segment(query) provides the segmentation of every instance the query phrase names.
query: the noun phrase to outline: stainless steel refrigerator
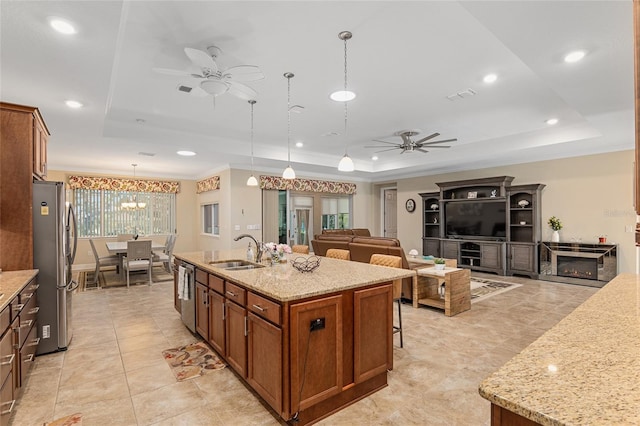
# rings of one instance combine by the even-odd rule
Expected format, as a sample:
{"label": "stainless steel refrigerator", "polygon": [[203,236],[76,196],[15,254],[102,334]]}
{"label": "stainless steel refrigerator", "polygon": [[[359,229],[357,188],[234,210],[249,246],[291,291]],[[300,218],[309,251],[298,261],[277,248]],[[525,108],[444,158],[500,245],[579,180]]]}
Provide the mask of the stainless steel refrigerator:
{"label": "stainless steel refrigerator", "polygon": [[67,349],[72,337],[72,303],[73,291],[77,288],[77,284],[72,278],[71,267],[74,261],[77,243],[76,222],[72,205],[65,202],[65,187],[63,182],[33,182],[33,234],[34,268],[39,270],[37,281],[39,285],[38,292],[38,336],[40,340],[37,351],[38,355]]}

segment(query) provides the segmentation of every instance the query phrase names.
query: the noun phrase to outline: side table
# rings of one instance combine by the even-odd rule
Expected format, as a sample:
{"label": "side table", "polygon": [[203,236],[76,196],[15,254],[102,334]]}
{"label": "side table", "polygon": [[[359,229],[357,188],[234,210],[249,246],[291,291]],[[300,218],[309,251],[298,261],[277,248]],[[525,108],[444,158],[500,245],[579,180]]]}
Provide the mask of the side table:
{"label": "side table", "polygon": [[[443,309],[445,316],[452,316],[470,309],[471,305],[470,284],[470,272],[468,269],[454,268],[447,267],[443,270],[436,270],[435,267],[417,269],[417,275],[414,279],[413,284],[413,307],[416,308],[422,305]],[[445,285],[445,290],[444,299],[439,296],[439,287],[443,281]]]}

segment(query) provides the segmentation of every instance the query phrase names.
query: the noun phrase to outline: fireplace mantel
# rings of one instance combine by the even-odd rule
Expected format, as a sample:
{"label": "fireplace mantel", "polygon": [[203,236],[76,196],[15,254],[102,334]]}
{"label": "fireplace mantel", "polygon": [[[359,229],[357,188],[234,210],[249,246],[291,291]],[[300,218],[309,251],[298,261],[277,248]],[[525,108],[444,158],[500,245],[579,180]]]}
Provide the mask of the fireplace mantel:
{"label": "fireplace mantel", "polygon": [[540,246],[540,272],[539,279],[543,280],[597,287],[602,287],[617,275],[617,245],[613,244],[562,243],[556,242],[542,242]]}

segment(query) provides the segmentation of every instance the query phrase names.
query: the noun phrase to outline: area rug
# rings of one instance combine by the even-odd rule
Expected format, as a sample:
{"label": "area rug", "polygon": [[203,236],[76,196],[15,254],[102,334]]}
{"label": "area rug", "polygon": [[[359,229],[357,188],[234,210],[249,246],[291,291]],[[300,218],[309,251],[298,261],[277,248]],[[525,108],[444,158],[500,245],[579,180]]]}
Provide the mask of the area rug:
{"label": "area rug", "polygon": [[82,426],[82,413],[76,413],[74,414],[57,419],[51,422],[45,423],[44,426]]}
{"label": "area rug", "polygon": [[471,277],[471,303],[475,303],[516,288],[522,286],[522,284],[511,283],[500,281]]}
{"label": "area rug", "polygon": [[161,352],[171,368],[175,376],[177,381],[183,381],[204,375],[208,373],[222,369],[226,366],[203,342],[199,342],[180,347],[169,349]]}
{"label": "area rug", "polygon": [[[75,278],[78,283],[78,291],[84,291],[109,287],[119,287],[126,286],[126,275],[119,276],[114,270],[99,271],[97,284],[93,284],[94,276],[94,271],[78,271]],[[173,274],[166,271],[163,266],[154,266],[152,270],[152,282],[155,283],[169,281],[173,280]],[[148,277],[146,273],[141,273],[135,272],[130,277],[130,285],[148,284]]]}

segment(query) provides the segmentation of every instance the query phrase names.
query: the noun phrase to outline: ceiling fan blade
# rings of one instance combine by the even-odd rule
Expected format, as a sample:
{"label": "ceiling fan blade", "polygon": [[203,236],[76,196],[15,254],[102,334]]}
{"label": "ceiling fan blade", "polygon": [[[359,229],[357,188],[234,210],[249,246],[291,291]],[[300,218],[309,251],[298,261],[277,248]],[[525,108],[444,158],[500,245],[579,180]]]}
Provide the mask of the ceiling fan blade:
{"label": "ceiling fan blade", "polygon": [[440,135],[440,134],[436,132],[430,135],[415,142],[417,144],[422,143],[436,137]]}
{"label": "ceiling fan blade", "polygon": [[395,142],[384,141],[384,140],[373,139],[372,141],[374,141],[388,144],[397,145],[402,145]]}
{"label": "ceiling fan blade", "polygon": [[[390,148],[387,146],[363,146],[366,148]],[[401,148],[401,146],[399,145],[392,149],[396,149]]]}
{"label": "ceiling fan blade", "polygon": [[398,148],[390,148],[388,149],[377,151],[374,153],[378,153],[390,151]]}
{"label": "ceiling fan blade", "polygon": [[259,67],[251,65],[242,65],[238,66],[232,67],[224,71],[222,77],[226,79],[232,79],[236,81],[255,81],[260,80],[265,78],[264,74],[260,71]]}
{"label": "ceiling fan blade", "polygon": [[189,94],[190,95],[196,97],[205,97],[209,95],[209,93],[208,93],[200,87],[198,86],[194,86]]}
{"label": "ceiling fan blade", "polygon": [[197,66],[202,69],[209,69],[214,73],[218,71],[218,67],[212,57],[207,53],[203,51],[196,49],[186,47],[184,50],[188,58]]}
{"label": "ceiling fan blade", "polygon": [[183,76],[187,76],[197,78],[204,78],[204,76],[197,74],[192,73],[188,71],[171,69],[163,68],[153,68],[152,70],[155,72],[168,75]]}
{"label": "ceiling fan blade", "polygon": [[422,143],[422,145],[426,145],[439,144],[451,142],[457,141],[457,139],[455,138],[451,139],[437,141],[434,141],[426,143]]}
{"label": "ceiling fan blade", "polygon": [[229,88],[228,92],[243,100],[255,100],[257,97],[257,92],[253,89],[243,84],[233,81],[229,81],[231,82],[227,82]]}
{"label": "ceiling fan blade", "polygon": [[420,148],[416,148],[416,150],[424,153],[428,153],[429,152],[425,150]]}
{"label": "ceiling fan blade", "polygon": [[415,147],[419,148],[423,147],[434,148],[449,148],[452,146],[445,146],[429,145],[426,144],[422,145],[418,145]]}

